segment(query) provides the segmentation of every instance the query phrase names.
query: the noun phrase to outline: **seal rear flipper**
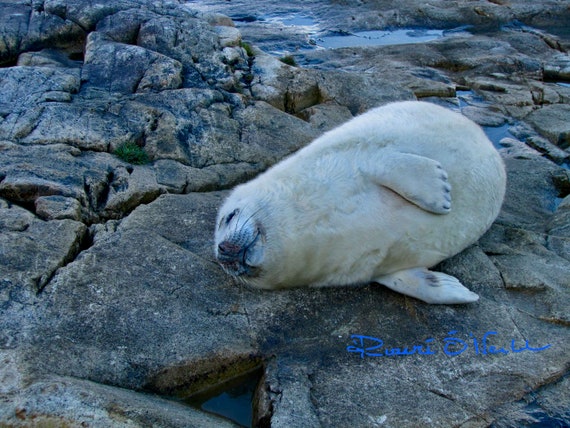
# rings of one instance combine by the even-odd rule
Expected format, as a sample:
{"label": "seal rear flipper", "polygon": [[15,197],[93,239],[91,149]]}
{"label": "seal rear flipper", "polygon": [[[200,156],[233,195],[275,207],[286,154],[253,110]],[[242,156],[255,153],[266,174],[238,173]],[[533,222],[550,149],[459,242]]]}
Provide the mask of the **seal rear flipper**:
{"label": "seal rear flipper", "polygon": [[394,151],[385,151],[380,160],[373,164],[367,163],[369,171],[362,169],[364,173],[368,175],[378,184],[389,188],[410,202],[429,212],[437,214],[448,214],[451,210],[451,188],[446,171],[442,167],[440,163],[432,159],[422,156]]}
{"label": "seal rear flipper", "polygon": [[412,268],[414,269],[403,270],[377,278],[373,281],[379,283],[395,291],[421,300],[427,303],[434,304],[456,304],[476,302],[480,297],[466,288],[455,277],[439,272],[434,272],[424,268]]}

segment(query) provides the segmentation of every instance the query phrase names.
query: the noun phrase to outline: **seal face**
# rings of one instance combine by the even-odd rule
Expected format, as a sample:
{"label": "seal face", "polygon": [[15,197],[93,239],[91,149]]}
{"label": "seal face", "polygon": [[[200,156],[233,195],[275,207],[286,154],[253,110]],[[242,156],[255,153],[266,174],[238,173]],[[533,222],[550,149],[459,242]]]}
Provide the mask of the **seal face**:
{"label": "seal face", "polygon": [[476,301],[479,297],[467,289],[454,277],[427,269],[474,243],[490,226],[500,211],[506,184],[506,175],[501,158],[480,127],[460,114],[426,102],[399,102],[374,109],[327,133],[249,182],[235,188],[219,210],[215,235],[215,255],[224,270],[241,281],[258,288],[273,289],[303,286],[343,286],[377,282],[401,293],[432,303],[463,303]]}
{"label": "seal face", "polygon": [[236,208],[229,213],[221,215],[218,223],[216,235],[217,235],[216,257],[219,262],[226,272],[237,277],[244,275],[252,277],[259,275],[260,267],[263,261],[264,251],[264,230],[260,223],[254,219],[252,215],[244,215],[242,209]]}

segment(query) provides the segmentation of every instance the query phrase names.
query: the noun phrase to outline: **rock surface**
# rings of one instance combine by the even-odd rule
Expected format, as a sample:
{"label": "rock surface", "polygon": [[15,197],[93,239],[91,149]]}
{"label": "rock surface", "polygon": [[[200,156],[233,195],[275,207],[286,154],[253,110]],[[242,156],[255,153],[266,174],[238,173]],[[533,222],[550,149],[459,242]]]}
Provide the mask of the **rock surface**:
{"label": "rock surface", "polygon": [[[235,426],[235,422],[184,405],[181,399],[259,366],[264,372],[254,399],[253,425],[274,427],[339,426],[527,426],[536,421],[569,424],[570,186],[568,52],[570,40],[564,31],[570,12],[563,2],[473,1],[372,2],[262,2],[263,8],[246,1],[218,2],[49,0],[41,2],[17,0],[0,5],[0,426]],[[475,305],[430,306],[374,285],[348,289],[303,289],[275,292],[253,291],[235,283],[216,265],[211,248],[216,210],[231,187],[250,178],[352,116],[389,101],[422,98],[460,111],[483,126],[503,155],[508,173],[507,195],[500,217],[478,243],[439,265],[482,297]],[[396,27],[461,28],[429,43],[318,49],[312,43],[321,35]],[[127,142],[148,154],[149,165],[133,165],[115,156]],[[287,65],[269,52],[290,53],[298,66]]]}

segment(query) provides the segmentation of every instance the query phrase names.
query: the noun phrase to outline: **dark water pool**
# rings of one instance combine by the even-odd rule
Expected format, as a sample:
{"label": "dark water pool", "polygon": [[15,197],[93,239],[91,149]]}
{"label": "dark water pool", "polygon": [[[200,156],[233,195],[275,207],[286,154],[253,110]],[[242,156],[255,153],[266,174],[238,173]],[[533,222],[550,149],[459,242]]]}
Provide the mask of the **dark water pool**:
{"label": "dark water pool", "polygon": [[514,135],[510,133],[509,129],[511,125],[507,123],[503,125],[496,127],[491,127],[487,126],[483,127],[483,129],[489,139],[497,149],[503,147],[499,142],[504,138],[510,138],[517,139]]}
{"label": "dark water pool", "polygon": [[182,402],[186,404],[206,412],[214,414],[230,420],[242,427],[252,427],[253,421],[253,410],[254,394],[263,374],[263,369],[259,367],[238,377],[232,379],[211,389],[202,392],[182,399]]}
{"label": "dark water pool", "polygon": [[[499,142],[504,138],[510,138],[517,139],[510,131],[512,124],[508,123],[508,122],[500,126],[484,126],[482,127],[487,136],[496,148],[500,148],[504,147]],[[458,106],[457,111],[461,111],[465,107],[469,106],[482,107],[488,107],[489,103],[472,90],[455,91],[458,102]]]}

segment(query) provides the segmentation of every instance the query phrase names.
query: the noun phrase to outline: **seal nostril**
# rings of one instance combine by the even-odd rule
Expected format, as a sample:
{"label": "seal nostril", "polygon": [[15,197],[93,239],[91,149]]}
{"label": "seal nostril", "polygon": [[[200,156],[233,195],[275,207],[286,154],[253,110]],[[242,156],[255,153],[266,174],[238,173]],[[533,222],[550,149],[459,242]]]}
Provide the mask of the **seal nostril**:
{"label": "seal nostril", "polygon": [[218,250],[220,255],[227,256],[234,256],[238,254],[239,254],[240,249],[239,245],[234,244],[228,241],[222,241],[218,246]]}
{"label": "seal nostril", "polygon": [[227,248],[226,242],[224,241],[218,245],[218,252],[223,255],[225,255],[227,251],[226,246]]}

